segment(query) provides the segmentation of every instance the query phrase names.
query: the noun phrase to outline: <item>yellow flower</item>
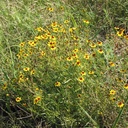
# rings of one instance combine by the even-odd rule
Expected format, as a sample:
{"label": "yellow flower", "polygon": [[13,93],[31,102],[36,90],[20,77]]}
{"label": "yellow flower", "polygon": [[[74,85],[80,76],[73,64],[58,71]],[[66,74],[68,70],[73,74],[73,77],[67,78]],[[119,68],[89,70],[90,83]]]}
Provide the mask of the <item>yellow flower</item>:
{"label": "yellow flower", "polygon": [[69,32],[71,33],[77,29],[74,27],[73,28],[69,28]]}
{"label": "yellow flower", "polygon": [[51,12],[53,12],[54,9],[50,7],[50,8],[47,9]]}
{"label": "yellow flower", "polygon": [[124,87],[126,89],[128,89],[128,84],[125,84]]}
{"label": "yellow flower", "polygon": [[41,97],[39,96],[35,98],[34,99],[34,104],[37,104],[41,99]]}
{"label": "yellow flower", "polygon": [[36,91],[40,91],[39,90],[38,86],[37,88],[35,88]]}
{"label": "yellow flower", "polygon": [[122,30],[117,31],[117,35],[120,37],[121,35],[122,37],[124,33],[124,29],[120,29]]}
{"label": "yellow flower", "polygon": [[90,43],[90,45],[89,46],[93,48],[97,47],[96,46],[96,44],[94,43]]}
{"label": "yellow flower", "polygon": [[21,73],[19,76],[19,78],[24,78],[24,75]]}
{"label": "yellow flower", "polygon": [[25,44],[25,42],[23,42],[18,45],[21,47],[23,47]]}
{"label": "yellow flower", "polygon": [[46,55],[45,54],[44,50],[43,52],[42,50],[40,54],[42,55],[40,56],[42,56]]}
{"label": "yellow flower", "polygon": [[79,40],[80,39],[76,36],[72,38],[75,40]]}
{"label": "yellow flower", "polygon": [[90,43],[92,41],[90,40],[86,40],[87,43]]}
{"label": "yellow flower", "polygon": [[39,35],[41,36],[35,36],[34,41],[37,41],[43,39],[42,36],[44,35]]}
{"label": "yellow flower", "polygon": [[56,50],[56,46],[51,46],[51,48],[50,46],[51,50]]}
{"label": "yellow flower", "polygon": [[24,57],[28,57],[30,55],[28,54],[24,54]]}
{"label": "yellow flower", "polygon": [[61,86],[61,83],[57,81],[55,84],[56,88],[57,87]]}
{"label": "yellow flower", "polygon": [[2,88],[4,91],[7,87],[7,84],[4,84]]}
{"label": "yellow flower", "polygon": [[96,53],[92,53],[92,55],[91,53],[92,57],[96,57]]}
{"label": "yellow flower", "polygon": [[78,58],[77,54],[72,54],[72,56],[74,59]]}
{"label": "yellow flower", "polygon": [[122,70],[124,69],[120,70],[121,73],[125,73],[126,71],[127,70]]}
{"label": "yellow flower", "polygon": [[67,57],[67,61],[72,61],[74,59],[71,57]]}
{"label": "yellow flower", "polygon": [[18,57],[19,60],[21,58],[20,54],[15,55]]}
{"label": "yellow flower", "polygon": [[96,43],[100,46],[102,46],[102,42],[100,41]]}
{"label": "yellow flower", "polygon": [[35,70],[31,70],[30,75],[34,75],[35,74]]}
{"label": "yellow flower", "polygon": [[86,72],[82,71],[80,74],[84,76],[85,74],[86,76]]}
{"label": "yellow flower", "polygon": [[116,81],[119,82],[123,82],[123,79],[121,78],[116,78]]}
{"label": "yellow flower", "polygon": [[87,20],[83,20],[84,23],[88,24],[91,23]]}
{"label": "yellow flower", "polygon": [[53,32],[58,32],[58,28],[53,28]]}
{"label": "yellow flower", "polygon": [[115,95],[116,93],[116,91],[114,90],[110,90],[109,94],[111,95]]}
{"label": "yellow flower", "polygon": [[6,95],[7,97],[11,95],[7,93]]}
{"label": "yellow flower", "polygon": [[15,102],[20,102],[21,101],[21,97],[17,97],[15,100],[17,101]]}
{"label": "yellow flower", "polygon": [[64,10],[64,7],[62,6],[59,8],[62,10]]}
{"label": "yellow flower", "polygon": [[50,40],[55,41],[56,39],[56,37],[51,35],[50,37],[49,35]]}
{"label": "yellow flower", "polygon": [[116,101],[116,98],[114,97],[110,97],[110,100],[114,102]]}
{"label": "yellow flower", "polygon": [[35,29],[39,32],[40,32],[44,29],[41,27],[39,27]]}
{"label": "yellow flower", "polygon": [[112,67],[116,66],[115,65],[113,62],[109,62],[109,65]]}
{"label": "yellow flower", "polygon": [[42,35],[38,38],[44,39],[44,40],[48,39],[48,35],[46,34]]}
{"label": "yellow flower", "polygon": [[57,27],[58,25],[58,23],[57,22],[53,22],[52,24],[51,22],[51,27]]}
{"label": "yellow flower", "polygon": [[123,102],[118,102],[117,106],[121,108],[125,105],[124,104]]}
{"label": "yellow flower", "polygon": [[19,81],[18,82],[20,83],[25,81],[24,78],[19,78]]}
{"label": "yellow flower", "polygon": [[97,51],[101,54],[103,54],[104,53],[102,49],[100,49]]}
{"label": "yellow flower", "polygon": [[94,71],[89,71],[90,76],[91,75],[94,74]]}
{"label": "yellow flower", "polygon": [[51,46],[49,47],[54,46],[56,45],[56,41],[50,41],[49,43],[48,41],[48,46]]}
{"label": "yellow flower", "polygon": [[77,60],[76,63],[77,66],[80,66],[81,64],[80,60]]}
{"label": "yellow flower", "polygon": [[77,80],[80,82],[84,82],[84,78],[83,77],[79,77]]}
{"label": "yellow flower", "polygon": [[69,23],[69,20],[65,20],[64,23],[67,24]]}
{"label": "yellow flower", "polygon": [[37,44],[36,42],[32,41],[28,41],[28,44],[33,47]]}
{"label": "yellow flower", "polygon": [[128,40],[128,35],[125,35],[124,38]]}
{"label": "yellow flower", "polygon": [[84,58],[88,60],[89,59],[89,55],[87,53],[86,55],[85,53]]}
{"label": "yellow flower", "polygon": [[78,49],[74,49],[73,52],[76,53],[78,52]]}
{"label": "yellow flower", "polygon": [[24,71],[29,71],[31,69],[28,67],[23,68]]}

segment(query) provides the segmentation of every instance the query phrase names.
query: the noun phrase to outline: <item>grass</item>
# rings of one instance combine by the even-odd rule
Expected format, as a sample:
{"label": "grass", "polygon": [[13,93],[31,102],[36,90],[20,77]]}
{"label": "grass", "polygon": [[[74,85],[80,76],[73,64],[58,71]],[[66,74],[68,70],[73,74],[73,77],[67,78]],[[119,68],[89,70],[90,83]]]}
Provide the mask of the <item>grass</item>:
{"label": "grass", "polygon": [[84,128],[102,128],[107,127],[116,128],[124,128],[128,127],[127,106],[128,106],[127,101],[128,94],[127,71],[128,60],[127,55],[128,50],[127,43],[128,36],[127,33],[127,23],[128,19],[127,15],[128,11],[127,9],[128,3],[122,0],[108,1],[103,2],[100,0],[95,1],[69,0],[71,1],[65,0],[61,1],[57,0],[52,1],[46,0],[31,1],[31,0],[11,1],[3,0],[0,5],[1,9],[0,16],[1,35],[0,40],[0,62],[1,66],[0,73],[0,105],[0,127],[17,128],[24,128],[28,127],[33,128],[48,128],[52,127],[59,128],[79,127]]}

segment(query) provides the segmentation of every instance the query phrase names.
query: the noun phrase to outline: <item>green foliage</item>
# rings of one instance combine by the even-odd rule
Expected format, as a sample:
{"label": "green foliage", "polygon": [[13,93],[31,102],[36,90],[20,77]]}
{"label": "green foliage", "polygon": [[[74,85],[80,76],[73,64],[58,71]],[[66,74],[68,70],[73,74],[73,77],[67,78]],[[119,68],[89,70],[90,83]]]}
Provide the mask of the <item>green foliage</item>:
{"label": "green foliage", "polygon": [[0,6],[2,10],[0,13],[0,25],[2,29],[0,31],[1,35],[0,42],[0,63],[1,67],[0,72],[0,121],[2,122],[0,127],[11,127],[17,128],[24,127],[56,127],[60,128],[79,127],[110,127],[115,128],[116,126],[121,127],[127,127],[127,93],[128,89],[127,78],[127,64],[128,60],[127,55],[127,45],[128,35],[126,34],[127,18],[127,2],[118,0],[114,1],[106,1],[104,2],[100,0],[94,1],[86,1],[80,0],[70,1],[66,0],[60,1],[28,1],[23,0],[19,1],[7,1],[5,0],[1,2]]}

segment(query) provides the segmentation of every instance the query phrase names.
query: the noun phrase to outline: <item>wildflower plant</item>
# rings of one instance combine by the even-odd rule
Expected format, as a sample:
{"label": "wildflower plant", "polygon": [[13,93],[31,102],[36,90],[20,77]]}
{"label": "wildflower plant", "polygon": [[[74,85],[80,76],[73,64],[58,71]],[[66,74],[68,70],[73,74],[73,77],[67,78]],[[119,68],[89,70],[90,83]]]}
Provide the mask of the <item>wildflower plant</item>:
{"label": "wildflower plant", "polygon": [[[17,45],[17,49],[15,54],[11,52],[10,56],[5,58],[5,65],[2,65],[2,69],[4,73],[4,77],[1,81],[1,90],[2,92],[1,97],[7,99],[7,104],[11,103],[19,107],[27,113],[31,113],[33,117],[37,117],[53,126],[59,127],[63,126],[68,127],[72,126],[73,127],[100,127],[99,119],[99,115],[103,118],[102,123],[103,121],[102,127],[112,126],[113,122],[117,122],[118,113],[127,106],[127,92],[128,88],[127,81],[127,59],[126,57],[127,49],[120,50],[120,47],[125,46],[127,42],[127,37],[123,35],[124,29],[118,30],[113,35],[113,37],[109,36],[106,40],[93,39],[91,29],[92,25],[91,20],[87,17],[77,22],[74,17],[70,15],[70,19],[65,16],[62,19],[56,18],[51,19],[47,24],[35,27],[31,36],[25,40],[23,40]],[[64,13],[66,7],[61,6],[57,7],[51,5],[45,8],[48,15],[53,16],[60,13]],[[7,66],[7,63],[12,65],[13,74],[8,69],[8,73],[4,72]],[[57,13],[57,9],[62,11]],[[13,54],[15,58],[11,58]],[[119,41],[119,44],[115,43]],[[13,59],[15,61],[9,61]]]}

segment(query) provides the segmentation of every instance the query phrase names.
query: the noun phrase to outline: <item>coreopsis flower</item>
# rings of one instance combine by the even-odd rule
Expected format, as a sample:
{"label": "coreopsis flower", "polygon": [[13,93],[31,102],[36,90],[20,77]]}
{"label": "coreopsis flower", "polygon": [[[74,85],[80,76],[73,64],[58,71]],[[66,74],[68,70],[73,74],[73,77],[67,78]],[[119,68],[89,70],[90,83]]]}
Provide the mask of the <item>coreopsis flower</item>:
{"label": "coreopsis flower", "polygon": [[72,61],[74,59],[71,57],[67,57],[67,61]]}
{"label": "coreopsis flower", "polygon": [[58,47],[54,46],[49,47],[52,49],[50,50],[56,50],[56,48]]}
{"label": "coreopsis flower", "polygon": [[92,75],[94,74],[94,71],[89,71],[89,74]]}
{"label": "coreopsis flower", "polygon": [[51,27],[57,27],[58,25],[58,23],[57,22],[53,22],[52,24],[51,22]]}
{"label": "coreopsis flower", "polygon": [[124,87],[126,89],[128,89],[128,84],[125,84]]}
{"label": "coreopsis flower", "polygon": [[58,28],[53,28],[52,32],[53,31],[54,32],[58,32]]}
{"label": "coreopsis flower", "polygon": [[76,63],[77,66],[80,66],[81,64],[80,60],[77,60]]}
{"label": "coreopsis flower", "polygon": [[17,97],[15,100],[17,101],[15,102],[20,102],[21,101],[21,97]]}
{"label": "coreopsis flower", "polygon": [[124,106],[124,103],[122,102],[118,102],[117,105],[120,109],[121,108]]}
{"label": "coreopsis flower", "polygon": [[41,27],[39,27],[35,29],[39,32],[40,32],[44,29]]}
{"label": "coreopsis flower", "polygon": [[97,47],[96,46],[96,44],[94,43],[90,43],[89,46],[93,48]]}
{"label": "coreopsis flower", "polygon": [[55,10],[51,7],[49,8],[48,9],[49,12],[53,12]]}
{"label": "coreopsis flower", "polygon": [[36,46],[37,43],[34,41],[29,41],[28,44],[33,47]]}
{"label": "coreopsis flower", "polygon": [[76,53],[80,50],[77,49],[74,49],[73,52]]}
{"label": "coreopsis flower", "polygon": [[51,41],[56,41],[56,37],[52,35],[50,36],[49,37]]}
{"label": "coreopsis flower", "polygon": [[45,56],[45,52],[43,51],[42,50],[40,54],[42,55],[40,56]]}
{"label": "coreopsis flower", "polygon": [[22,42],[18,45],[21,47],[24,47],[25,43],[26,42]]}
{"label": "coreopsis flower", "polygon": [[116,91],[114,90],[110,90],[109,94],[111,95],[115,95],[116,93]]}
{"label": "coreopsis flower", "polygon": [[72,58],[76,59],[77,57],[78,59],[78,55],[74,53],[73,55],[72,53]]}
{"label": "coreopsis flower", "polygon": [[89,55],[90,54],[86,54],[85,53],[84,58],[88,60],[90,58]]}
{"label": "coreopsis flower", "polygon": [[102,46],[103,43],[100,41],[96,43],[100,46]]}
{"label": "coreopsis flower", "polygon": [[100,49],[97,51],[101,54],[103,54],[104,53],[102,49]]}
{"label": "coreopsis flower", "polygon": [[110,100],[114,102],[116,101],[116,98],[112,96],[111,98],[110,96]]}
{"label": "coreopsis flower", "polygon": [[7,84],[6,83],[2,85],[4,86],[2,88],[4,91],[7,87]]}
{"label": "coreopsis flower", "polygon": [[64,10],[64,7],[62,6],[61,5],[60,10]]}
{"label": "coreopsis flower", "polygon": [[27,72],[28,71],[31,69],[29,67],[26,67],[22,69]]}
{"label": "coreopsis flower", "polygon": [[71,21],[68,20],[65,20],[64,23],[67,24]]}
{"label": "coreopsis flower", "polygon": [[31,70],[30,75],[34,75],[35,74],[35,70]]}
{"label": "coreopsis flower", "polygon": [[109,65],[112,67],[116,66],[115,65],[115,63],[111,62],[109,62]]}
{"label": "coreopsis flower", "polygon": [[51,41],[47,43],[49,44],[48,45],[49,47],[54,46],[56,45],[56,41]]}
{"label": "coreopsis flower", "polygon": [[91,23],[87,20],[83,20],[84,23],[88,24]]}
{"label": "coreopsis flower", "polygon": [[37,104],[41,99],[41,97],[39,96],[35,98],[34,99],[34,104]]}
{"label": "coreopsis flower", "polygon": [[83,71],[79,73],[83,76],[86,75],[86,72]]}
{"label": "coreopsis flower", "polygon": [[55,84],[56,88],[57,87],[61,86],[61,83],[57,81]]}
{"label": "coreopsis flower", "polygon": [[123,36],[124,32],[124,29],[121,29],[117,31],[117,35],[120,37]]}
{"label": "coreopsis flower", "polygon": [[77,80],[80,82],[84,82],[85,79],[83,77],[79,77]]}

